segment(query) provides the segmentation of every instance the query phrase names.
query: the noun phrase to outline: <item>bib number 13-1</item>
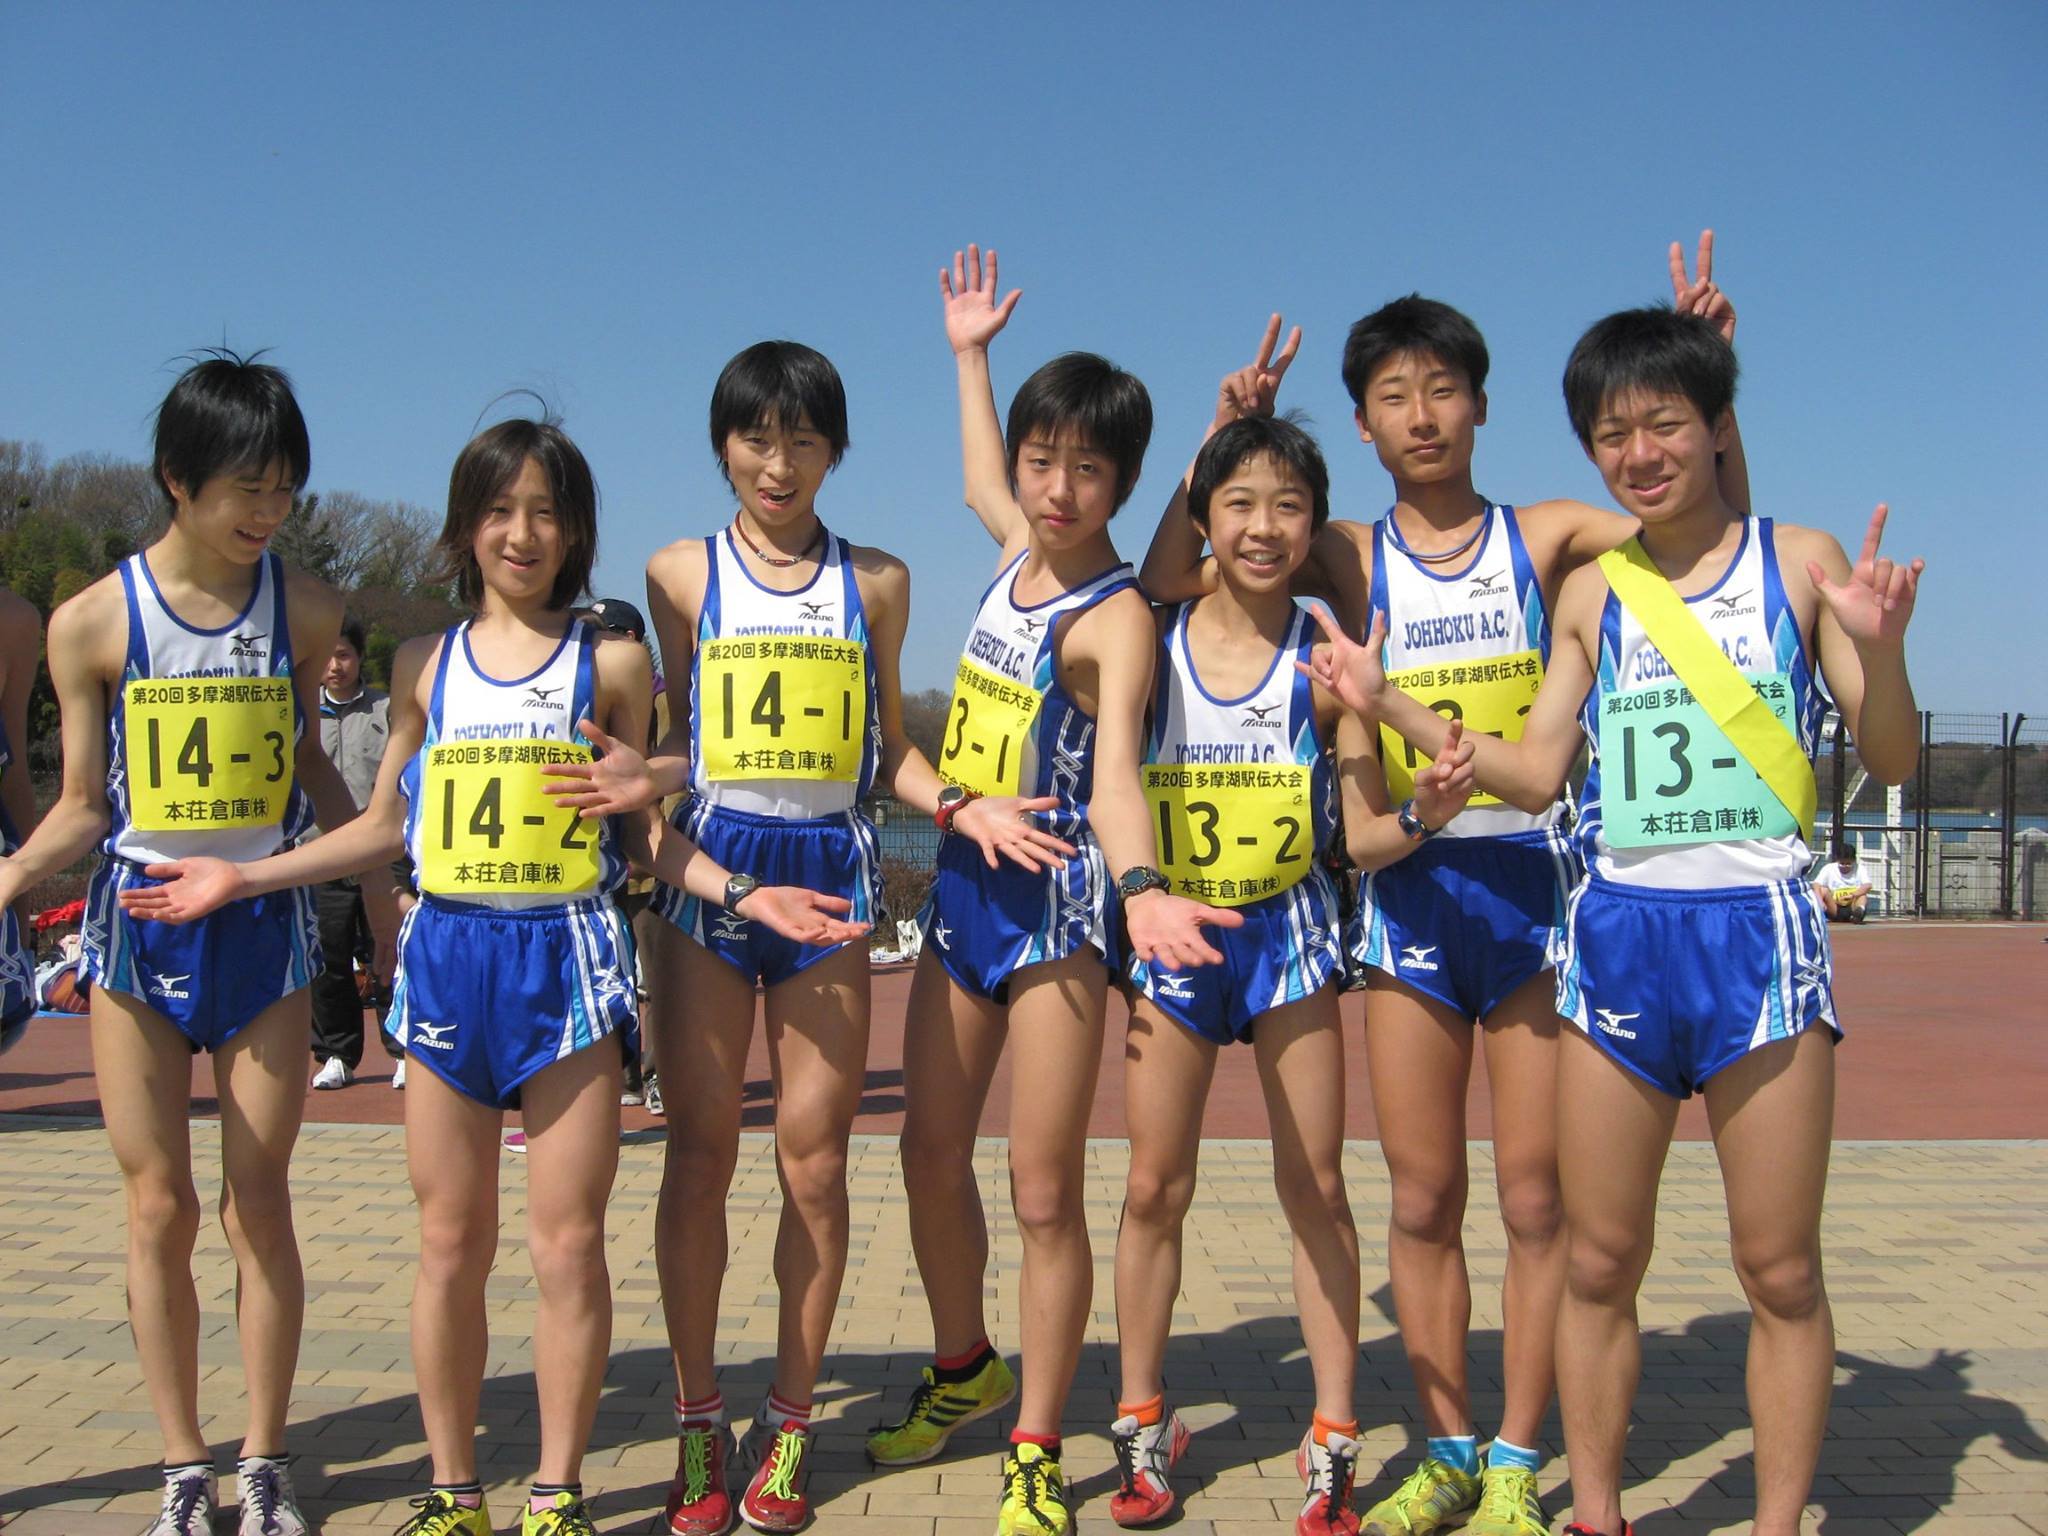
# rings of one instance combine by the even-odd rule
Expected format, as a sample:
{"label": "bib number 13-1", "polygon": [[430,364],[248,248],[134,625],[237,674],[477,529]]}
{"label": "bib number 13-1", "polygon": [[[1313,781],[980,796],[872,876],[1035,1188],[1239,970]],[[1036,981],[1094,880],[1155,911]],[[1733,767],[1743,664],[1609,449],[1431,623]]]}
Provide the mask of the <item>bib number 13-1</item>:
{"label": "bib number 13-1", "polygon": [[[1609,846],[1628,848],[1773,837],[1797,833],[1797,821],[1687,689],[1674,683],[1603,695],[1598,723],[1603,835]],[[1793,687],[1786,673],[1750,676],[1750,684],[1789,728],[1793,726]]]}
{"label": "bib number 13-1", "polygon": [[420,888],[425,892],[461,898],[496,892],[571,895],[593,889],[598,882],[600,824],[557,806],[543,792],[543,768],[549,764],[590,762],[592,754],[582,744],[548,740],[510,740],[440,744],[429,749],[422,773]]}
{"label": "bib number 13-1", "polygon": [[284,678],[194,680],[134,679],[124,688],[124,759],[132,823],[142,831],[203,830],[278,824],[283,818],[294,762],[291,682]]}
{"label": "bib number 13-1", "polygon": [[937,770],[946,780],[983,796],[1020,794],[1024,751],[1043,701],[1035,689],[1005,679],[964,657],[960,662],[946,720]]}

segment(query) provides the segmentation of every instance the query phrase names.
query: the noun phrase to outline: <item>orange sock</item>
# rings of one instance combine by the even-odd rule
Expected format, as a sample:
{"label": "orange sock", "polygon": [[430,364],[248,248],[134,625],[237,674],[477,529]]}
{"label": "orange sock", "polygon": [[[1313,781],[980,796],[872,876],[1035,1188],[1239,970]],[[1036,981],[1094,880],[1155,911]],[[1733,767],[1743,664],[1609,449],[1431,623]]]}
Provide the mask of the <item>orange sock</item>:
{"label": "orange sock", "polygon": [[1135,1404],[1118,1401],[1118,1417],[1134,1417],[1141,1427],[1149,1427],[1160,1423],[1163,1417],[1164,1397],[1163,1392],[1148,1400]]}
{"label": "orange sock", "polygon": [[1330,1436],[1334,1434],[1353,1439],[1357,1437],[1359,1426],[1357,1419],[1342,1421],[1328,1419],[1319,1412],[1314,1412],[1312,1422],[1312,1436],[1315,1443],[1326,1445]]}

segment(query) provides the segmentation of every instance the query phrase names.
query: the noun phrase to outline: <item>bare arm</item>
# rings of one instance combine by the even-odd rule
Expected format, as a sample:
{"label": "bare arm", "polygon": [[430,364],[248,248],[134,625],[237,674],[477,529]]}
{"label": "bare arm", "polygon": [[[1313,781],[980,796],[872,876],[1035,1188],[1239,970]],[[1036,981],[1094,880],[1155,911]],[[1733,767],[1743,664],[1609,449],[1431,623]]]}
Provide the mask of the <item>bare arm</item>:
{"label": "bare arm", "polygon": [[[1669,248],[1668,261],[1673,290],[1673,306],[1676,312],[1703,315],[1732,347],[1737,319],[1733,305],[1713,279],[1714,235],[1710,228],[1701,232],[1696,261],[1696,276],[1688,273],[1681,243],[1673,241]],[[1752,511],[1749,477],[1739,429],[1730,410],[1731,437],[1717,458],[1717,488],[1725,504],[1746,516]]]}
{"label": "bare arm", "polygon": [[965,253],[956,251],[951,269],[940,269],[946,333],[956,357],[961,427],[964,499],[993,538],[1005,548],[1024,537],[1025,521],[1011,488],[1008,456],[995,403],[987,347],[1007,323],[1022,293],[1016,289],[998,303],[997,254],[992,248],[984,259],[978,246],[970,245]]}
{"label": "bare arm", "polygon": [[[1379,870],[1399,861],[1421,845],[1402,830],[1386,790],[1384,770],[1376,748],[1376,731],[1358,713],[1339,707],[1336,724],[1337,765],[1347,851],[1354,865],[1369,872]],[[1416,775],[1415,814],[1431,830],[1441,829],[1464,807],[1474,787],[1473,745],[1455,725],[1435,760]]]}

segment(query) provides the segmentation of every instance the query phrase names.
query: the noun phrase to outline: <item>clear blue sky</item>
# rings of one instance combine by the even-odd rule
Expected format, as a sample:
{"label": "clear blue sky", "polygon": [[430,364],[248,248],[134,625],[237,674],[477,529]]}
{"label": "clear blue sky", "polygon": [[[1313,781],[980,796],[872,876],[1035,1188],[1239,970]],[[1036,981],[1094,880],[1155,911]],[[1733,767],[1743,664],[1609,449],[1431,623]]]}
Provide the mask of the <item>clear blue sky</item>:
{"label": "clear blue sky", "polygon": [[0,147],[12,218],[0,254],[0,435],[138,457],[178,353],[209,343],[268,348],[294,375],[314,433],[314,486],[442,506],[448,466],[487,402],[512,385],[541,388],[589,454],[605,499],[599,590],[640,597],[645,557],[663,541],[717,527],[730,511],[704,433],[709,390],[723,360],[754,339],[789,335],[824,349],[848,381],[854,448],[819,502],[832,527],[907,557],[916,583],[905,683],[942,687],[994,554],[960,503],[952,369],[939,324],[936,269],[957,244],[994,243],[1025,300],[995,355],[1000,397],[1057,350],[1103,350],[1149,383],[1159,416],[1148,472],[1115,529],[1133,559],[1205,420],[1218,374],[1244,360],[1273,308],[1308,331],[1286,398],[1310,412],[1329,452],[1340,515],[1377,516],[1388,483],[1352,433],[1337,362],[1348,323],[1386,298],[1417,289],[1464,307],[1485,329],[1495,360],[1477,479],[1495,499],[1602,495],[1565,424],[1556,382],[1572,339],[1602,312],[1666,296],[1665,244],[1716,227],[1719,277],[1740,309],[1741,412],[1759,509],[1856,539],[1876,500],[1893,503],[1893,548],[1930,559],[1912,654],[1923,700],[1946,708],[2048,708],[2038,644],[2044,567],[2044,155],[2048,11],[2037,5],[1129,5],[65,6],[17,1],[0,12],[8,79]]}

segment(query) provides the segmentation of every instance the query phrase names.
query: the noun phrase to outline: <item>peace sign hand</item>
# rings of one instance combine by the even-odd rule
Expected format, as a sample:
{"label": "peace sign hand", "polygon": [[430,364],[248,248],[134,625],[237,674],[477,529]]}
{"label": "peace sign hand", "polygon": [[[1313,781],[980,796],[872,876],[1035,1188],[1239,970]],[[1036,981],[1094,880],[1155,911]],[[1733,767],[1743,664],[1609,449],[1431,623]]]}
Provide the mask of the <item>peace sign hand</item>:
{"label": "peace sign hand", "polygon": [[1215,417],[1210,429],[1212,433],[1231,422],[1251,416],[1270,416],[1274,413],[1279,387],[1297,352],[1302,334],[1300,326],[1292,327],[1284,347],[1275,355],[1284,318],[1277,312],[1270,317],[1254,362],[1225,376],[1220,385]]}
{"label": "peace sign hand", "polygon": [[1363,646],[1349,638],[1319,602],[1306,605],[1326,638],[1312,648],[1310,662],[1296,663],[1297,669],[1350,709],[1369,720],[1376,720],[1378,707],[1388,688],[1381,657],[1387,633],[1386,614],[1374,612],[1372,625]]}
{"label": "peace sign hand", "polygon": [[1807,561],[1807,569],[1816,591],[1846,636],[1859,647],[1895,647],[1901,645],[1917,598],[1917,584],[1926,562],[1919,558],[1900,564],[1878,554],[1889,506],[1878,504],[1870,521],[1861,550],[1846,582],[1836,585],[1817,562]]}
{"label": "peace sign hand", "polygon": [[956,250],[951,270],[942,267],[940,273],[946,334],[956,354],[984,348],[1005,327],[1022,293],[1014,289],[998,303],[998,257],[993,247],[987,252],[985,262],[979,247],[971,243],[964,254]]}
{"label": "peace sign hand", "polygon": [[1710,321],[1723,339],[1732,345],[1736,326],[1736,315],[1733,305],[1712,279],[1714,237],[1712,229],[1701,232],[1696,260],[1697,276],[1688,275],[1682,245],[1675,241],[1669,246],[1668,259],[1673,291],[1673,307],[1678,313],[1701,315]]}

